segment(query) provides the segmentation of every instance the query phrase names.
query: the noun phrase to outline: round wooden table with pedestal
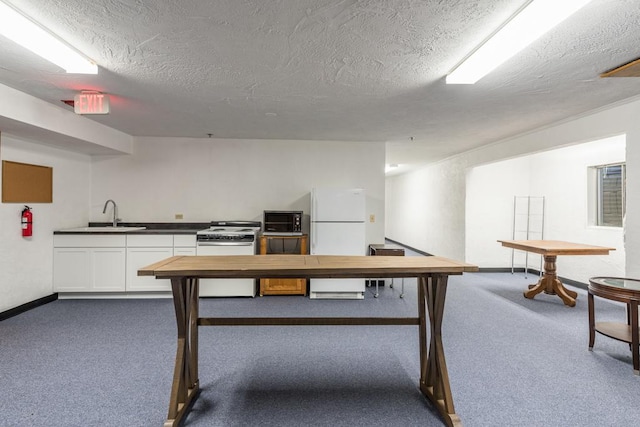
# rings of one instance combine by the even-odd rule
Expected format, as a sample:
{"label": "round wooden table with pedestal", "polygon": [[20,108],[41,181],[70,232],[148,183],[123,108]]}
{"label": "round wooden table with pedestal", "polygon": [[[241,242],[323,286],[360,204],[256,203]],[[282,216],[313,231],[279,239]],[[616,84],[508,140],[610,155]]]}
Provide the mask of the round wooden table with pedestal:
{"label": "round wooden table with pedestal", "polygon": [[527,290],[523,293],[525,298],[531,299],[541,292],[551,295],[556,295],[561,298],[564,304],[570,307],[574,307],[576,303],[577,293],[564,287],[557,274],[556,260],[559,255],[608,255],[610,251],[615,250],[615,248],[596,246],[562,241],[550,240],[497,240],[505,247],[539,254],[544,257],[544,274],[536,284],[529,285]]}

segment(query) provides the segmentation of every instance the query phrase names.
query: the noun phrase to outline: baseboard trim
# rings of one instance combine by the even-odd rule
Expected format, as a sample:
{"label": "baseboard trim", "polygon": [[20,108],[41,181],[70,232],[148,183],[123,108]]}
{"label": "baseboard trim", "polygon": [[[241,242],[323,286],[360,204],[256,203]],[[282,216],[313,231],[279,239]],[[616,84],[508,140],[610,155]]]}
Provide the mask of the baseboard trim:
{"label": "baseboard trim", "polygon": [[584,290],[588,290],[588,284],[577,281],[562,277],[559,277],[560,281],[564,284],[579,288]]}
{"label": "baseboard trim", "polygon": [[[481,267],[478,272],[517,272],[521,273],[525,271],[526,270],[522,267],[517,268],[503,267]],[[529,268],[527,271],[532,274],[537,275],[539,275],[539,270]]]}
{"label": "baseboard trim", "polygon": [[[495,268],[479,268],[479,272],[517,272],[521,273],[525,271],[524,267],[514,268],[504,267],[497,267]],[[588,290],[588,284],[577,281],[563,277],[559,276],[558,275],[558,279],[564,284],[576,287],[584,290]],[[433,255],[415,248],[409,246],[397,241],[385,237],[385,240],[410,250],[416,252],[425,256],[433,256]],[[540,275],[540,271],[536,269],[532,268],[528,268],[527,272],[538,276]]]}
{"label": "baseboard trim", "polygon": [[[480,268],[478,272],[505,272],[524,273],[525,271],[524,267],[516,268],[504,268],[498,267],[496,268]],[[558,276],[558,278],[563,284],[568,285],[579,288],[584,290],[588,290],[588,284],[570,279],[564,277]],[[536,269],[530,268],[526,271],[533,276],[540,277],[540,271]]]}
{"label": "baseboard trim", "polygon": [[54,301],[58,299],[58,293],[52,294],[27,303],[23,304],[19,306],[6,311],[0,313],[0,321],[2,321],[20,314],[43,305]]}

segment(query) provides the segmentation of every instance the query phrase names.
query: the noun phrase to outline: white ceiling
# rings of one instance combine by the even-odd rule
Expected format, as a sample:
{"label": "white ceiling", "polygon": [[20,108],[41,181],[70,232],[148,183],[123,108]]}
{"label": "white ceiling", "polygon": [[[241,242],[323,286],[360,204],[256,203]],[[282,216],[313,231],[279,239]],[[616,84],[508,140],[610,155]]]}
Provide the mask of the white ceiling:
{"label": "white ceiling", "polygon": [[111,95],[111,114],[89,118],[134,136],[224,138],[365,141],[387,141],[387,162],[414,165],[432,161],[639,95],[640,78],[599,78],[599,74],[640,56],[640,6],[637,0],[595,0],[475,85],[445,85],[444,76],[484,39],[528,1],[524,0],[156,0],[12,0],[8,1],[97,62],[99,75],[70,75],[0,36],[0,83],[66,108],[61,102],[83,89],[99,90]]}

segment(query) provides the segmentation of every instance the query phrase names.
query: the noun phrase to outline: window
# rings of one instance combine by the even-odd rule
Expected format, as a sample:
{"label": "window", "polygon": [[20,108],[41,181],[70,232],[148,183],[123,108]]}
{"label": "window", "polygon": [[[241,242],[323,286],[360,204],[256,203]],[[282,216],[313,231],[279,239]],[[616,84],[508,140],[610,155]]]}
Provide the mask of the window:
{"label": "window", "polygon": [[624,163],[604,165],[594,167],[596,174],[596,205],[595,225],[601,226],[618,227],[622,227],[625,213],[625,186],[626,176]]}

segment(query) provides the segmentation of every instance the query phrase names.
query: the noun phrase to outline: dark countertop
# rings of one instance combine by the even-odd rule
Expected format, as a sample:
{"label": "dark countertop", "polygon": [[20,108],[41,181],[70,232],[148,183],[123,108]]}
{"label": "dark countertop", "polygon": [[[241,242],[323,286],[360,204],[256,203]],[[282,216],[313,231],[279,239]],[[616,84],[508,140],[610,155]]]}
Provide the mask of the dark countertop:
{"label": "dark countertop", "polygon": [[[66,234],[64,235],[79,234],[101,235],[106,234],[122,234],[126,235],[133,234],[142,235],[165,234],[186,234],[184,235],[194,234],[198,231],[209,228],[210,222],[200,223],[159,223],[127,222],[121,222],[117,225],[125,227],[147,227],[142,230],[120,231],[116,232],[108,231],[103,232],[89,231],[62,231],[58,230],[53,232],[55,234]],[[100,227],[111,226],[113,223],[99,222],[90,222],[87,227]]]}

